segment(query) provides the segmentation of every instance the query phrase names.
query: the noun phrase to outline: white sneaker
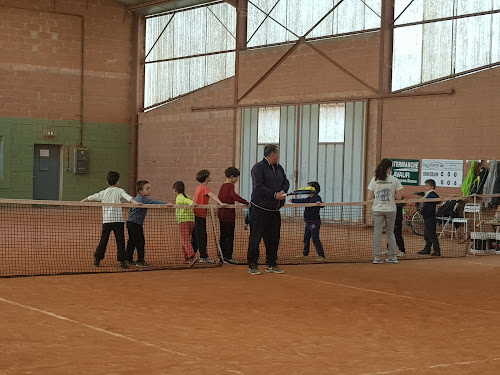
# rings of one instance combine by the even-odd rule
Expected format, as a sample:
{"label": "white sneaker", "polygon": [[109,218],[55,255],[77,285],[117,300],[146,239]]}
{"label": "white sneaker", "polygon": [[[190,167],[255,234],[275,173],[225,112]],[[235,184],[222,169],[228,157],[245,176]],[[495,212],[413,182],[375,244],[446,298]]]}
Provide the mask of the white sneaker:
{"label": "white sneaker", "polygon": [[385,262],[395,264],[399,263],[398,262],[397,257],[390,257],[386,259],[385,258]]}
{"label": "white sneaker", "polygon": [[405,257],[406,255],[406,253],[404,252],[398,252],[397,257]]}
{"label": "white sneaker", "polygon": [[380,257],[376,256],[375,255],[373,262],[371,263],[376,264],[383,264],[384,262]]}
{"label": "white sneaker", "polygon": [[213,264],[214,262],[214,260],[210,258],[202,258],[198,261],[201,263],[208,263]]}
{"label": "white sneaker", "polygon": [[388,251],[383,251],[382,250],[381,255],[388,255]]}

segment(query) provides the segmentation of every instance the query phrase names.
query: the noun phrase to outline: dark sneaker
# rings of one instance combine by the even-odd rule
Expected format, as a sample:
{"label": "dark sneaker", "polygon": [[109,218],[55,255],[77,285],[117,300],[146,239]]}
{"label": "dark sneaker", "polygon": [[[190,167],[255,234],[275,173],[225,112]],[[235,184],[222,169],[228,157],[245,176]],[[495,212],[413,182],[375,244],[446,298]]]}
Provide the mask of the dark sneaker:
{"label": "dark sneaker", "polygon": [[226,259],[228,258],[224,259],[224,263],[232,264],[234,265],[238,265],[240,264],[239,261],[236,260],[232,258],[228,259]]}
{"label": "dark sneaker", "polygon": [[250,268],[249,269],[249,273],[252,275],[260,275],[261,273],[257,267],[252,267]]}
{"label": "dark sneaker", "polygon": [[128,262],[122,261],[124,262],[120,262],[120,267],[123,269],[128,269],[129,267],[127,263]]}
{"label": "dark sneaker", "polygon": [[95,260],[93,264],[95,267],[99,267],[100,263],[100,261],[99,260]]}
{"label": "dark sneaker", "polygon": [[423,250],[418,252],[418,254],[423,255],[430,255],[431,253],[431,251],[427,249],[423,249]]}
{"label": "dark sneaker", "polygon": [[282,270],[277,266],[267,266],[265,270],[265,272],[272,273],[276,273],[280,274],[285,272]]}
{"label": "dark sneaker", "polygon": [[135,265],[136,263],[135,261],[131,260],[127,260],[125,261],[129,266],[131,265]]}
{"label": "dark sneaker", "polygon": [[146,263],[145,261],[143,261],[135,263],[136,267],[141,268],[151,267],[151,265]]}
{"label": "dark sneaker", "polygon": [[431,255],[432,256],[441,256],[440,250],[439,252],[434,251]]}

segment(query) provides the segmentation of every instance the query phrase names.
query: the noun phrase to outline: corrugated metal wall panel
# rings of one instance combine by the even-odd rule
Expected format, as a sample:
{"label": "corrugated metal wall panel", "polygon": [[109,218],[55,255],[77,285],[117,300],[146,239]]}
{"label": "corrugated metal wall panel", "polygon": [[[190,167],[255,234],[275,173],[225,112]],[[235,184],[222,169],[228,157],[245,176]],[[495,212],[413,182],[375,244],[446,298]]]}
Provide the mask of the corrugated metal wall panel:
{"label": "corrugated metal wall panel", "polygon": [[[363,197],[364,185],[365,117],[365,103],[345,103],[345,143],[318,143],[320,105],[316,104],[300,106],[299,145],[297,155],[297,115],[295,106],[281,107],[280,112],[280,163],[285,170],[290,183],[290,190],[307,186],[308,181],[319,181],[321,188],[321,195],[324,202],[338,202],[361,201]],[[250,171],[254,164],[263,157],[263,145],[257,145],[258,123],[258,109],[243,109],[241,171],[241,195],[249,198],[251,191],[251,184]],[[297,158],[299,167],[298,174],[298,182],[296,186],[294,180]],[[352,217],[348,209],[343,214],[345,219],[347,214],[352,219],[361,219]],[[328,219],[341,220],[340,215]]]}
{"label": "corrugated metal wall panel", "polygon": [[296,149],[296,142],[297,138],[296,131],[296,106],[285,106],[281,107],[280,130],[280,163],[284,169],[287,177],[290,182],[290,189],[295,189]]}
{"label": "corrugated metal wall panel", "polygon": [[257,159],[257,135],[258,129],[257,127],[258,111],[256,107],[251,109],[244,109],[242,116],[242,140],[241,138],[242,149],[240,171],[240,195],[244,198],[248,200],[250,199],[252,185],[250,172]]}

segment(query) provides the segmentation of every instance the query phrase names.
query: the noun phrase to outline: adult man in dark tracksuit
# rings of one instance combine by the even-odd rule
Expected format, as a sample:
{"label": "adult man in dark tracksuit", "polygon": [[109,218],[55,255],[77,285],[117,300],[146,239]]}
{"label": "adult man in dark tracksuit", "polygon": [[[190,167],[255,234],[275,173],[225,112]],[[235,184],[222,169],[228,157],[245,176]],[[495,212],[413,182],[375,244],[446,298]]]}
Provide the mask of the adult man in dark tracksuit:
{"label": "adult man in dark tracksuit", "polygon": [[289,186],[289,182],[281,165],[278,164],[279,158],[279,151],[278,146],[270,144],[265,146],[264,151],[264,159],[256,164],[251,170],[252,184],[249,245],[247,255],[250,275],[260,275],[258,268],[259,248],[261,239],[264,239],[266,250],[266,272],[284,273],[277,265],[277,254],[280,238],[281,217],[279,210],[284,204]]}

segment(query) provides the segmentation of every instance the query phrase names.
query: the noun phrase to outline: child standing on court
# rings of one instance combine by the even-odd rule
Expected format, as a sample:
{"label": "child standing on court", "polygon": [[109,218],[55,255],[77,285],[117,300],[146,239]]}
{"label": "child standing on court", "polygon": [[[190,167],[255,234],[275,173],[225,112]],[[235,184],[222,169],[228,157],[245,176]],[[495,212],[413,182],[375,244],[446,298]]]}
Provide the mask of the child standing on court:
{"label": "child standing on court", "polygon": [[[220,208],[217,213],[220,225],[220,244],[223,256],[224,263],[239,264],[239,262],[233,258],[235,223],[235,208]],[[218,196],[221,202],[232,205],[236,201],[244,204],[248,207],[250,203],[235,193],[234,185],[238,181],[240,174],[239,170],[233,166],[226,169],[225,172],[226,179],[220,189]]]}
{"label": "child standing on court", "polygon": [[320,209],[323,208],[319,206],[322,202],[320,195],[319,197],[320,187],[318,182],[314,181],[308,183],[308,186],[313,188],[309,197],[300,199],[296,198],[290,200],[293,203],[316,203],[317,206],[310,207],[306,207],[304,211],[304,217],[306,224],[304,235],[304,244],[303,255],[298,257],[308,257],[310,250],[310,243],[311,237],[318,255],[317,262],[325,262],[325,256],[324,251],[319,234],[321,226]]}
{"label": "child standing on court", "polygon": [[[116,207],[102,206],[103,218],[103,222],[101,238],[94,255],[94,266],[99,267],[100,261],[104,258],[107,245],[112,230],[114,233],[117,245],[117,259],[120,264],[121,268],[129,268],[126,260],[123,211],[121,207]],[[129,202],[140,205],[133,197],[126,193],[123,189],[118,187],[120,176],[118,172],[110,171],[107,176],[107,183],[109,187],[82,200],[82,202],[87,202],[91,201],[107,203],[120,203]]]}
{"label": "child standing on court", "polygon": [[[194,209],[195,219],[195,226],[192,234],[191,243],[195,252],[199,250],[200,254],[200,263],[214,263],[214,260],[208,257],[207,250],[207,239],[206,222],[207,208],[199,208]],[[196,180],[200,183],[195,191],[194,198],[194,203],[197,205],[204,205],[208,204],[210,198],[214,199],[219,205],[224,205],[215,194],[211,192],[207,185],[211,180],[209,171],[205,169],[197,172]]]}
{"label": "child standing on court", "polygon": [[[195,225],[195,217],[192,209],[188,208],[176,208],[175,212],[177,221],[178,221],[179,225],[182,247],[186,265],[192,266],[199,260],[194,255],[194,251],[190,241],[190,238]],[[194,203],[189,196],[185,194],[185,184],[181,181],[176,181],[173,186],[173,190],[176,197],[176,205],[193,205]]]}
{"label": "child standing on court", "polygon": [[[137,252],[138,258],[135,264],[137,268],[142,268],[151,266],[144,261],[145,250],[145,240],[143,226],[144,221],[147,214],[147,208],[131,208],[129,212],[129,216],[126,224],[129,236],[129,238],[126,250],[126,261],[129,265],[134,264],[133,257],[135,249],[137,248]],[[165,202],[153,200],[149,198],[151,191],[151,186],[148,180],[141,180],[136,183],[138,194],[135,198],[136,201],[143,204],[165,204]]]}
{"label": "child standing on court", "polygon": [[[424,232],[425,246],[423,250],[418,252],[418,254],[426,255],[430,254],[434,256],[440,256],[441,254],[439,241],[436,232],[436,226],[437,222],[436,215],[436,206],[438,202],[424,202],[421,207],[420,211],[424,220]],[[438,194],[434,190],[436,186],[434,179],[429,179],[425,181],[425,187],[426,193],[424,197],[430,199],[435,198],[439,198]],[[431,249],[433,245],[434,252],[431,254]]]}

